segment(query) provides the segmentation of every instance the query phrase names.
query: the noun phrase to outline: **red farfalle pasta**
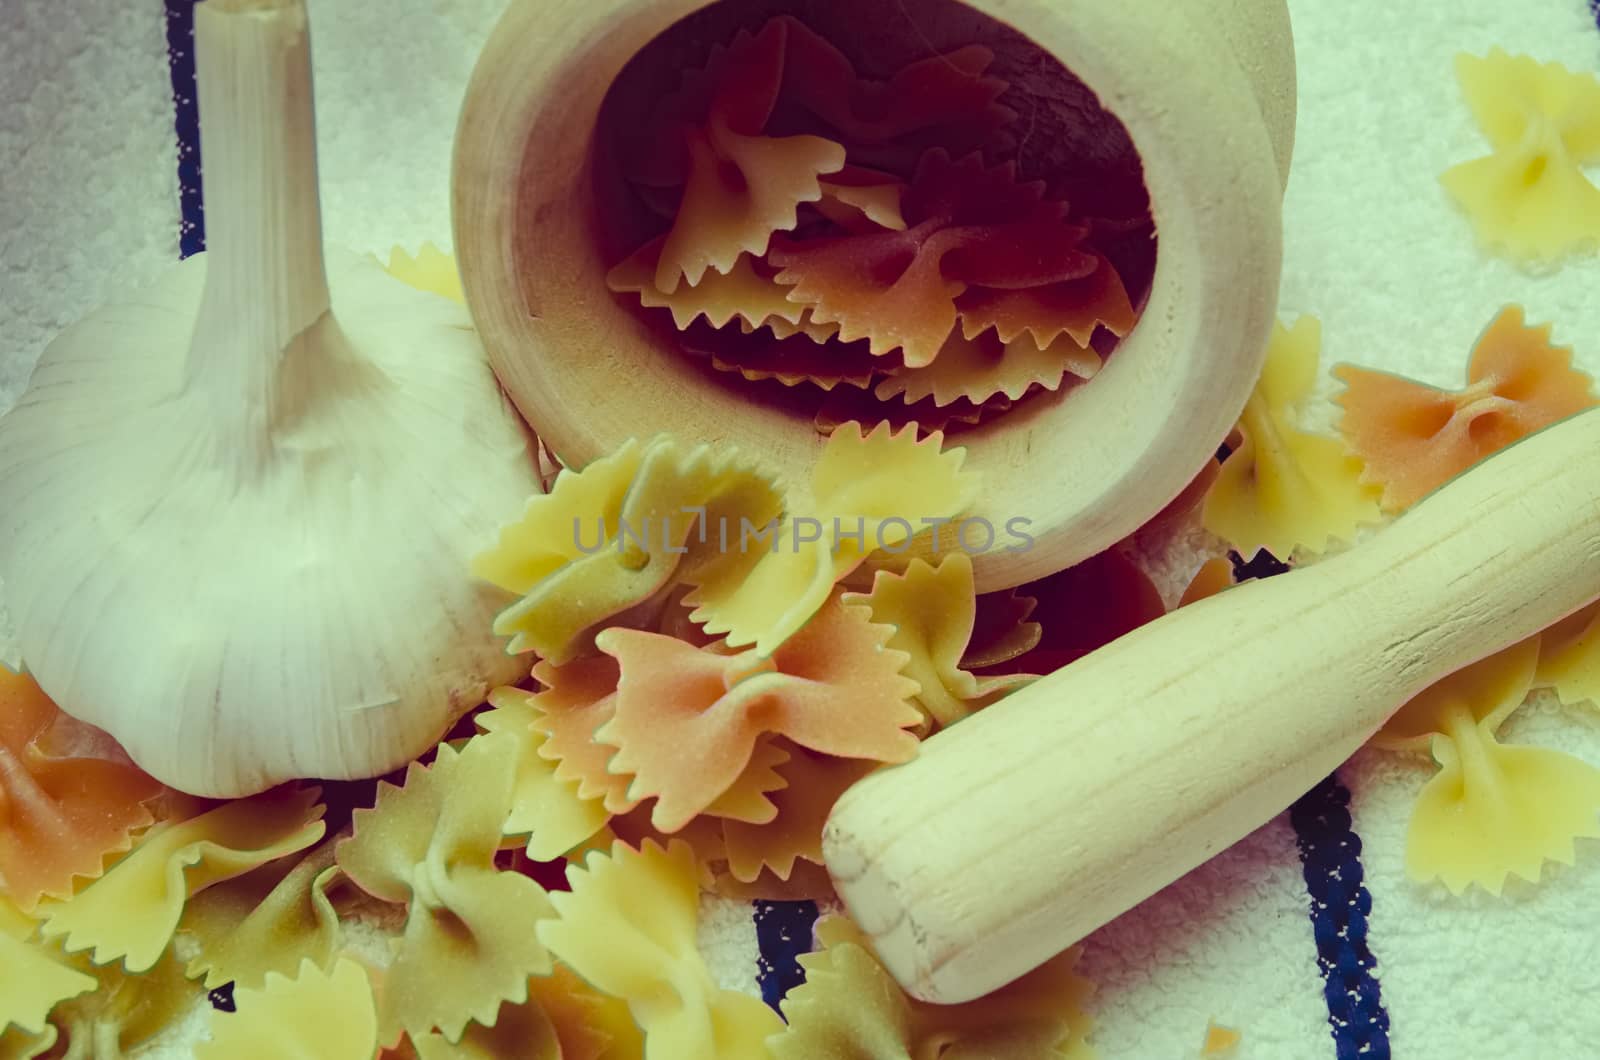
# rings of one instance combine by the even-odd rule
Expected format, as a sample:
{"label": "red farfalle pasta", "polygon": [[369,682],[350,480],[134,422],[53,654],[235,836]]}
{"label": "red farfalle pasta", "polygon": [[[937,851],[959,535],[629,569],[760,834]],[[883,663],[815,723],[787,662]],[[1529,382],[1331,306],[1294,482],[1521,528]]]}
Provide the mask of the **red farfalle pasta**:
{"label": "red farfalle pasta", "polygon": [[903,200],[906,230],[810,239],[775,238],[767,259],[778,268],[777,282],[793,287],[788,298],[810,307],[814,321],[838,323],[842,340],[868,339],[872,353],[879,356],[900,348],[906,367],[925,366],[936,357],[957,321],[956,299],[971,285],[1013,290],[1081,278],[1096,267],[1096,259],[1078,247],[1085,230],[1066,221],[1066,204],[1043,200],[1043,183],[1019,184],[1013,166],[987,167],[976,154],[955,162],[942,149],[926,153]]}
{"label": "red farfalle pasta", "polygon": [[31,911],[43,896],[62,898],[72,895],[76,878],[100,876],[106,855],[129,849],[133,832],[155,820],[146,804],[164,792],[162,786],[121,757],[95,757],[51,746],[62,743],[57,727],[82,727],[59,711],[31,678],[0,668],[0,892],[25,911]]}
{"label": "red farfalle pasta", "polygon": [[1056,574],[1025,586],[1020,590],[1039,602],[1030,617],[1041,626],[1041,638],[1032,649],[1007,661],[984,669],[982,673],[1049,673],[1166,614],[1163,598],[1146,573],[1119,549],[1113,548]]}
{"label": "red farfalle pasta", "polygon": [[1529,327],[1519,306],[1503,309],[1476,343],[1467,370],[1468,387],[1460,391],[1442,391],[1401,377],[1351,365],[1338,365],[1333,372],[1347,387],[1336,399],[1345,410],[1338,426],[1354,452],[1365,463],[1364,481],[1383,485],[1382,506],[1391,510],[1403,509],[1483,459],[1531,433],[1596,404],[1590,377],[1572,366],[1572,350],[1551,344],[1550,326]]}
{"label": "red farfalle pasta", "polygon": [[884,646],[893,630],[873,624],[865,608],[845,606],[835,597],[766,658],[751,650],[730,655],[695,648],[671,638],[621,627],[605,630],[596,644],[620,663],[621,675],[613,718],[595,733],[595,740],[619,748],[611,768],[634,774],[633,795],[657,798],[651,824],[664,831],[675,830],[712,804],[747,768],[759,743],[768,732],[824,754],[886,762],[901,762],[914,753],[917,741],[907,730],[922,720],[909,698],[917,687],[899,673],[907,656]]}

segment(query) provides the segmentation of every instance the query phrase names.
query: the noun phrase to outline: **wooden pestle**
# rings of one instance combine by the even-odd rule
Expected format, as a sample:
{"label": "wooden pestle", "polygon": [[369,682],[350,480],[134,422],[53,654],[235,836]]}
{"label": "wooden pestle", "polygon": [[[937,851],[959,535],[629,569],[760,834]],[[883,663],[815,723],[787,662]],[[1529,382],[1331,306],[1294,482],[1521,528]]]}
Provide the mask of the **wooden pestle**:
{"label": "wooden pestle", "polygon": [[836,806],[823,838],[827,866],[850,913],[870,935],[887,968],[913,995],[932,1002],[960,1003],[997,989],[1074,943],[1269,820],[1351,755],[1405,702],[1438,679],[1541,630],[1600,596],[1600,414],[1600,409],[1574,416],[1507,449],[1440,489],[1365,543],[1327,560],[1273,579],[1241,585],[1153,622],[928,740],[915,761],[873,775],[852,788]]}

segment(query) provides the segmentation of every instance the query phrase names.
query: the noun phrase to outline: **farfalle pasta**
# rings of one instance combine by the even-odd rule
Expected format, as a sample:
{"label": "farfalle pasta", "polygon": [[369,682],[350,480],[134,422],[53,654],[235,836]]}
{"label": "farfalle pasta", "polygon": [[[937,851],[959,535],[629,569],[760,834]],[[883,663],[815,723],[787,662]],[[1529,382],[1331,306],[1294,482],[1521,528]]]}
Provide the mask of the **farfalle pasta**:
{"label": "farfalle pasta", "polygon": [[47,948],[37,940],[37,922],[8,901],[0,897],[0,1057],[34,1057],[53,1047],[59,1032],[47,1019],[58,1004],[99,988],[96,978],[74,968],[69,960]]}
{"label": "farfalle pasta", "polygon": [[1203,503],[1203,526],[1248,558],[1261,549],[1285,559],[1297,549],[1320,554],[1335,540],[1351,541],[1359,528],[1379,520],[1377,491],[1362,480],[1362,462],[1339,440],[1308,432],[1298,427],[1298,407],[1309,397],[1316,380],[1321,324],[1313,317],[1301,317],[1290,329],[1276,323],[1261,376],[1239,422],[1243,441],[1226,458]]}
{"label": "farfalle pasta", "polygon": [[1043,199],[1043,184],[1017,182],[1014,166],[987,167],[976,154],[956,161],[937,149],[926,153],[904,197],[905,230],[809,239],[776,238],[767,259],[780,268],[776,280],[792,288],[789,299],[810,306],[814,321],[838,323],[843,341],[867,339],[875,356],[899,349],[908,368],[933,362],[957,323],[956,300],[970,285],[1019,290],[1079,278],[1093,271],[1096,259],[1077,248],[1086,230],[1066,221],[1066,204]]}
{"label": "farfalle pasta", "polygon": [[885,423],[864,434],[857,423],[834,431],[813,470],[809,496],[791,503],[784,522],[771,531],[779,538],[764,538],[751,548],[743,540],[726,562],[707,569],[690,580],[696,585],[687,601],[694,606],[693,618],[712,635],[724,635],[732,648],[753,645],[760,654],[771,654],[824,604],[836,583],[878,549],[900,549],[920,528],[909,523],[907,512],[923,520],[949,519],[965,511],[976,495],[977,476],[963,470],[964,449],[941,450],[942,436],[935,434],[921,441],[910,428],[895,433]]}
{"label": "farfalle pasta", "polygon": [[1539,660],[1536,681],[1537,686],[1552,688],[1563,704],[1589,703],[1600,705],[1600,600],[1553,625],[1541,635]]}
{"label": "farfalle pasta", "polygon": [[557,965],[550,975],[535,977],[528,982],[528,1001],[503,1005],[493,1026],[473,1023],[457,1042],[450,1042],[437,1032],[408,1038],[401,1048],[385,1052],[385,1060],[615,1060],[641,1060],[644,1040],[624,1003],[593,990],[566,967]]}
{"label": "farfalle pasta", "polygon": [[539,923],[538,936],[547,948],[597,989],[626,1000],[645,1037],[644,1060],[747,1060],[764,1055],[764,1041],[783,1027],[780,1019],[756,997],[717,987],[696,945],[701,871],[688,844],[676,840],[664,847],[649,840],[636,850],[618,842],[609,856],[592,852],[583,865],[568,867],[571,892],[552,892],[550,899],[560,916]]}
{"label": "farfalle pasta", "polygon": [[1420,792],[1407,835],[1406,866],[1409,875],[1423,882],[1438,878],[1455,894],[1473,883],[1498,896],[1509,874],[1538,883],[1546,860],[1572,864],[1576,837],[1600,837],[1600,770],[1560,750],[1499,744],[1494,734],[1533,687],[1540,654],[1538,637],[1516,645],[1435,684],[1401,708],[1372,741],[1386,750],[1430,751],[1440,770]]}
{"label": "farfalle pasta", "polygon": [[527,837],[526,851],[534,860],[547,861],[563,856],[603,829],[610,817],[602,799],[581,797],[578,782],[558,777],[558,764],[542,753],[548,736],[538,725],[542,716],[533,693],[514,688],[498,688],[489,694],[491,709],[475,716],[475,724],[483,730],[516,745],[516,766],[509,814],[503,830],[507,836]]}
{"label": "farfalle pasta", "polygon": [[380,1042],[394,1044],[402,1032],[419,1036],[437,1029],[449,1040],[459,1039],[469,1022],[491,1024],[502,1002],[521,1003],[529,976],[550,972],[550,956],[534,937],[538,920],[552,914],[543,887],[525,876],[498,870],[494,861],[510,809],[517,762],[517,746],[511,740],[489,735],[472,738],[461,751],[442,743],[431,767],[412,763],[401,787],[381,783],[374,807],[354,814],[353,835],[336,846],[337,864],[361,890],[382,901],[407,906],[406,922],[383,980],[377,1011]]}
{"label": "farfalle pasta", "polygon": [[879,382],[873,393],[879,398],[916,402],[930,397],[939,408],[960,400],[982,403],[1000,394],[1013,402],[1036,388],[1051,391],[1060,389],[1070,375],[1082,381],[1094,377],[1104,362],[1097,352],[1064,334],[1042,348],[1027,332],[1004,343],[992,328],[970,338],[954,331],[946,340],[936,359],[926,366],[896,372]]}
{"label": "farfalle pasta", "polygon": [[96,967],[83,955],[71,959],[74,968],[92,977],[96,988],[59,1003],[51,1014],[46,1036],[66,1043],[65,1057],[116,1057],[129,1054],[158,1037],[197,1004],[202,994],[198,985],[185,977],[182,964],[169,950],[151,967],[138,974],[131,974],[115,963]]}
{"label": "farfalle pasta", "polygon": [[260,866],[314,845],[325,833],[319,788],[288,785],[257,796],[228,802],[191,819],[157,826],[139,845],[68,902],[53,906],[44,914],[43,936],[59,940],[68,953],[88,950],[96,966],[120,960],[130,973],[145,972],[161,959],[179,925],[187,898],[207,887],[241,876]]}
{"label": "farfalle pasta", "polygon": [[73,893],[75,880],[99,876],[107,856],[129,849],[134,832],[151,824],[155,819],[148,805],[164,788],[123,758],[90,758],[79,752],[57,753],[50,745],[52,728],[78,724],[62,715],[31,678],[0,668],[0,827],[0,894],[30,911],[42,897],[65,898]]}
{"label": "farfalle pasta", "polygon": [[212,1012],[208,1025],[209,1039],[197,1046],[195,1054],[198,1060],[359,1060],[374,1056],[378,1046],[377,1019],[370,983],[365,969],[353,960],[341,959],[327,972],[308,958],[293,978],[271,971],[260,988],[242,988],[234,991],[235,1012]]}
{"label": "farfalle pasta", "polygon": [[1466,212],[1483,244],[1522,261],[1552,261],[1578,248],[1600,243],[1600,190],[1584,175],[1582,167],[1600,163],[1600,81],[1593,74],[1570,71],[1557,62],[1541,63],[1528,56],[1512,56],[1497,47],[1481,58],[1464,54],[1456,58],[1456,73],[1474,118],[1492,148],[1490,155],[1451,167],[1440,177],[1445,188]]}
{"label": "farfalle pasta", "polygon": [[324,972],[331,967],[344,936],[339,914],[329,893],[339,878],[331,839],[297,860],[285,857],[195,895],[187,904],[178,931],[199,944],[199,951],[186,965],[186,975],[201,979],[209,991],[230,982],[241,988],[260,988],[268,973],[292,976],[307,959]]}
{"label": "farfalle pasta", "polygon": [[[878,767],[878,763],[811,753],[797,747],[778,770],[786,783],[770,795],[777,811],[772,821],[760,824],[729,820],[721,821],[721,851],[727,874],[740,883],[753,884],[766,875],[786,882],[796,879],[801,863],[808,863],[814,869],[822,867],[821,833],[833,806],[848,788]],[[832,891],[827,883],[806,895],[817,898]]]}
{"label": "farfalle pasta", "polygon": [[703,577],[737,559],[718,549],[718,531],[746,523],[761,526],[778,516],[783,498],[774,482],[738,452],[715,452],[708,444],[691,448],[665,436],[646,442],[633,441],[579,471],[560,474],[550,494],[531,497],[520,520],[503,528],[495,547],[473,559],[473,574],[522,597],[497,618],[495,632],[511,636],[510,651],[535,651],[546,660],[565,662],[587,646],[583,638],[598,624],[650,599],[674,582]]}
{"label": "farfalle pasta", "polygon": [[1520,307],[1508,306],[1500,312],[1478,340],[1467,366],[1467,387],[1460,391],[1442,391],[1395,375],[1351,365],[1338,365],[1333,372],[1346,386],[1337,399],[1344,410],[1339,429],[1365,466],[1364,480],[1382,485],[1384,508],[1402,510],[1479,461],[1531,433],[1596,404],[1590,377],[1572,366],[1572,350],[1552,345],[1550,326],[1529,327]]}
{"label": "farfalle pasta", "polygon": [[948,726],[1006,694],[1028,678],[1015,676],[978,678],[962,667],[971,642],[976,616],[976,598],[971,559],[960,551],[946,554],[935,567],[920,559],[913,560],[902,574],[878,571],[869,594],[845,594],[843,602],[867,606],[874,622],[894,629],[887,646],[906,655],[904,673],[919,686],[914,700],[934,727]]}
{"label": "farfalle pasta", "polygon": [[464,289],[454,258],[430,242],[424,242],[414,257],[398,246],[392,249],[386,268],[389,273],[414,288],[438,294],[459,304],[466,304]]}
{"label": "farfalle pasta", "polygon": [[[917,739],[905,730],[922,720],[908,700],[917,687],[901,674],[907,654],[886,646],[893,630],[873,623],[867,609],[834,599],[768,656],[754,650],[732,654],[690,646],[657,634],[619,628],[606,630],[596,639],[600,649],[618,659],[620,674],[613,716],[593,733],[596,741],[618,748],[608,768],[633,776],[628,793],[633,799],[655,798],[651,824],[670,833],[707,809],[744,774],[764,737],[771,733],[823,754],[885,762],[905,761],[914,753]],[[696,748],[692,759],[681,752],[686,746]]]}
{"label": "farfalle pasta", "polygon": [[788,1027],[770,1041],[771,1060],[814,1060],[825,1057],[847,1060],[902,1060],[909,1057],[939,1057],[948,1060],[1089,1060],[1096,1055],[1084,1040],[1092,1022],[1083,1009],[1094,987],[1073,971],[1078,952],[1071,950],[982,1000],[959,1005],[931,1005],[906,996],[874,957],[864,935],[845,918],[830,915],[818,922],[815,931],[821,950],[798,958],[807,976],[781,1003]]}

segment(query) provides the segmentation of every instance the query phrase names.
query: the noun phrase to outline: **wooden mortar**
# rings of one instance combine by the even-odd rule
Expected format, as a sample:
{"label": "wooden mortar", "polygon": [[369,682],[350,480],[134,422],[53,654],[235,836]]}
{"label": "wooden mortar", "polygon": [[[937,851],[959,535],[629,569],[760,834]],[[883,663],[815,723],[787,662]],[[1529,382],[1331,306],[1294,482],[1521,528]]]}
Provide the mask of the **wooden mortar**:
{"label": "wooden mortar", "polygon": [[998,527],[1026,518],[1033,547],[974,556],[978,587],[983,592],[1042,577],[1102,550],[1131,532],[1180,492],[1233,426],[1259,371],[1276,304],[1281,249],[1280,204],[1292,147],[1295,97],[1292,43],[1284,0],[1118,0],[919,0],[915,3],[811,0],[725,0],[717,13],[706,0],[515,0],[491,36],[471,81],[458,130],[453,175],[454,236],[467,299],[498,376],[526,419],[564,463],[581,465],[631,438],[668,430],[688,439],[745,446],[801,484],[824,442],[809,421],[714,381],[605,286],[606,270],[628,252],[621,177],[597,127],[610,88],[641,49],[686,16],[755,27],[773,13],[792,12],[840,45],[904,62],[949,47],[1021,34],[1077,75],[1079,92],[1043,80],[1018,84],[1032,102],[1033,137],[1053,151],[1094,151],[1109,124],[1138,154],[1159,240],[1154,275],[1141,320],[1090,384],[1024,404],[960,436],[969,467],[984,474],[983,496],[970,514]]}

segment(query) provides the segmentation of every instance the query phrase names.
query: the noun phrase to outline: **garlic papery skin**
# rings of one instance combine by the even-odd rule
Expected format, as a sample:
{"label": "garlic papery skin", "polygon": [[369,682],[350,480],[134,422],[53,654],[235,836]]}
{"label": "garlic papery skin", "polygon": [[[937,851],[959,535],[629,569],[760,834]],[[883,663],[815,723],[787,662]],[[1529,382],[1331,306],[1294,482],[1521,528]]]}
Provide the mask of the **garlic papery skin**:
{"label": "garlic papery skin", "polygon": [[465,308],[400,283],[369,257],[321,250],[307,24],[303,0],[208,0],[195,11],[210,248],[65,332],[47,348],[20,403],[0,421],[0,571],[22,661],[63,710],[112,734],[145,771],[190,794],[236,798],[296,777],[343,779],[380,775],[419,755],[492,688],[526,676],[526,662],[506,655],[491,628],[505,599],[470,577],[469,561],[540,487],[530,436],[498,388]]}

